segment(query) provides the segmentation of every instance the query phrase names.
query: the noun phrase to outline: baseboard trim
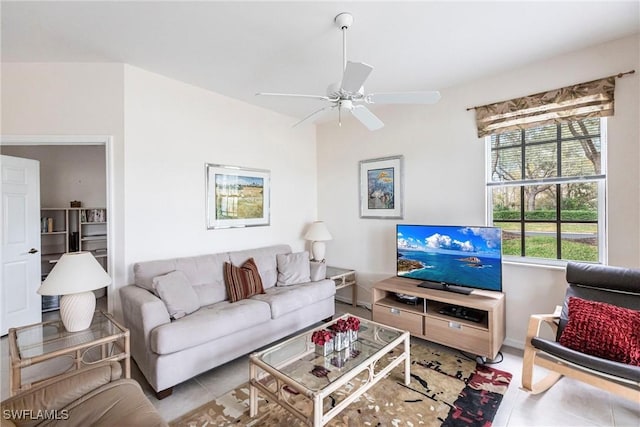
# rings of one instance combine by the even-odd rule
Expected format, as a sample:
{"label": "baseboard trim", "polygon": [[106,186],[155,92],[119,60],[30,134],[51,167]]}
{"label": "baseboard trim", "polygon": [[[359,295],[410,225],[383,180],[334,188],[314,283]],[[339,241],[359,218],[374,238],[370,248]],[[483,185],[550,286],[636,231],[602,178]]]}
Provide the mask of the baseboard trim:
{"label": "baseboard trim", "polygon": [[[352,304],[352,300],[349,298],[336,295],[335,298],[338,301],[349,304]],[[363,307],[371,311],[371,304],[367,302],[358,301],[356,305],[362,307]]]}
{"label": "baseboard trim", "polygon": [[510,338],[505,338],[503,345],[504,345],[522,350],[524,350],[524,342],[519,340],[515,340]]}

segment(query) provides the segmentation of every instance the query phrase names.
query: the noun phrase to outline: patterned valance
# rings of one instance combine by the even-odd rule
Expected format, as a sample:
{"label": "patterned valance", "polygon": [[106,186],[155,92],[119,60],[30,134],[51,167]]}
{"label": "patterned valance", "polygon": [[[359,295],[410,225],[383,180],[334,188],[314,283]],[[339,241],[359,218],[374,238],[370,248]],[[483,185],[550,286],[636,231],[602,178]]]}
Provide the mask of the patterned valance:
{"label": "patterned valance", "polygon": [[531,128],[547,124],[574,121],[589,117],[599,117],[612,116],[614,112],[614,102],[615,76],[601,79],[501,102],[475,107],[478,132],[478,137],[502,133],[510,130]]}

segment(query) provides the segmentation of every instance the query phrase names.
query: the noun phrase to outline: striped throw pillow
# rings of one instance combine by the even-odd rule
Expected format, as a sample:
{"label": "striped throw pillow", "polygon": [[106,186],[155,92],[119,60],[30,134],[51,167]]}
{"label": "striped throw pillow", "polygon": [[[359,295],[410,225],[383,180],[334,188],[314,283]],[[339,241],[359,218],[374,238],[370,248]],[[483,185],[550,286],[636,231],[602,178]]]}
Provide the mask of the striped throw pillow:
{"label": "striped throw pillow", "polygon": [[257,266],[253,258],[249,258],[242,266],[238,267],[226,262],[224,264],[224,277],[229,299],[232,303],[240,300],[245,299],[257,294],[265,294]]}

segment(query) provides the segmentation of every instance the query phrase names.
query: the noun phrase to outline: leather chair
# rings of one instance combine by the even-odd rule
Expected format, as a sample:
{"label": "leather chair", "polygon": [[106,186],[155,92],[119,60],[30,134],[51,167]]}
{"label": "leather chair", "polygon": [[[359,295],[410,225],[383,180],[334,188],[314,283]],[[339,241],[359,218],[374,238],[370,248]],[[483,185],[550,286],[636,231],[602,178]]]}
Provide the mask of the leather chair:
{"label": "leather chair", "polygon": [[136,381],[129,379],[120,379],[122,372],[120,364],[116,362],[105,362],[60,375],[5,400],[1,404],[0,423],[1,427],[27,427],[44,425],[51,426],[154,426],[168,426],[144,394]]}
{"label": "leather chair", "polygon": [[[576,297],[586,300],[602,302],[640,312],[640,270],[590,264],[569,262],[566,268],[566,279],[569,285],[567,289],[564,304],[560,313],[541,315],[532,315],[529,322],[523,360],[522,379],[522,388],[527,391],[536,394],[546,391],[564,375],[635,401],[640,403],[640,366],[617,362],[576,351],[562,345],[558,342],[562,333],[568,322],[569,316],[568,305],[569,297]],[[533,374],[534,366],[540,366],[550,371],[546,376],[533,384]],[[543,338],[540,334],[542,324],[550,325],[556,335],[555,340]]]}

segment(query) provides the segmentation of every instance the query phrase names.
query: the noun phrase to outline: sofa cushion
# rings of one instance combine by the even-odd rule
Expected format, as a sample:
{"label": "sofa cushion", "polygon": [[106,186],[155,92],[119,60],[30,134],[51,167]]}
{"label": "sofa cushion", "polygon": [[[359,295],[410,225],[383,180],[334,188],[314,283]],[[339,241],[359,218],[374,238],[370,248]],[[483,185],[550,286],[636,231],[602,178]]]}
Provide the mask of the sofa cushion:
{"label": "sofa cushion", "polygon": [[278,275],[277,282],[277,286],[286,286],[310,282],[310,268],[309,253],[306,251],[302,252],[287,254],[276,254]]}
{"label": "sofa cushion", "polygon": [[207,306],[179,320],[158,326],[151,331],[151,350],[158,354],[169,354],[215,340],[224,336],[230,335],[270,320],[271,314],[269,305],[261,301],[250,299],[246,299],[233,303],[226,301]]}
{"label": "sofa cushion", "polygon": [[176,270],[184,272],[197,295],[201,306],[213,304],[227,299],[226,289],[223,274],[223,263],[230,261],[227,253],[205,255],[153,261],[138,262],[134,266],[134,283],[138,286],[154,292],[152,282],[154,277],[166,274]]}
{"label": "sofa cushion", "polygon": [[250,300],[259,300],[268,303],[271,308],[271,318],[274,319],[286,314],[306,307],[312,304],[335,295],[335,283],[331,280],[326,279],[321,281],[282,287],[275,287],[265,290],[265,294],[252,296]]}
{"label": "sofa cushion", "polygon": [[640,365],[640,312],[615,306],[610,304],[573,297],[569,297],[568,305],[569,311],[569,320],[560,337],[560,344],[577,351],[611,360],[636,366]]}
{"label": "sofa cushion", "polygon": [[261,277],[264,289],[266,289],[276,285],[277,279],[277,269],[276,254],[282,254],[291,253],[291,248],[287,245],[274,245],[260,248],[229,252],[229,257],[230,261],[233,265],[240,266],[250,258],[253,258],[258,268],[259,273]]}
{"label": "sofa cushion", "polygon": [[249,258],[242,266],[238,267],[226,262],[224,264],[224,273],[228,296],[230,301],[233,302],[248,298],[254,295],[265,293],[258,270],[253,258]]}
{"label": "sofa cushion", "polygon": [[198,296],[189,282],[185,274],[181,271],[175,271],[161,276],[158,276],[153,279],[153,287],[156,293],[165,304],[170,316],[176,320],[199,309],[200,307]]}

